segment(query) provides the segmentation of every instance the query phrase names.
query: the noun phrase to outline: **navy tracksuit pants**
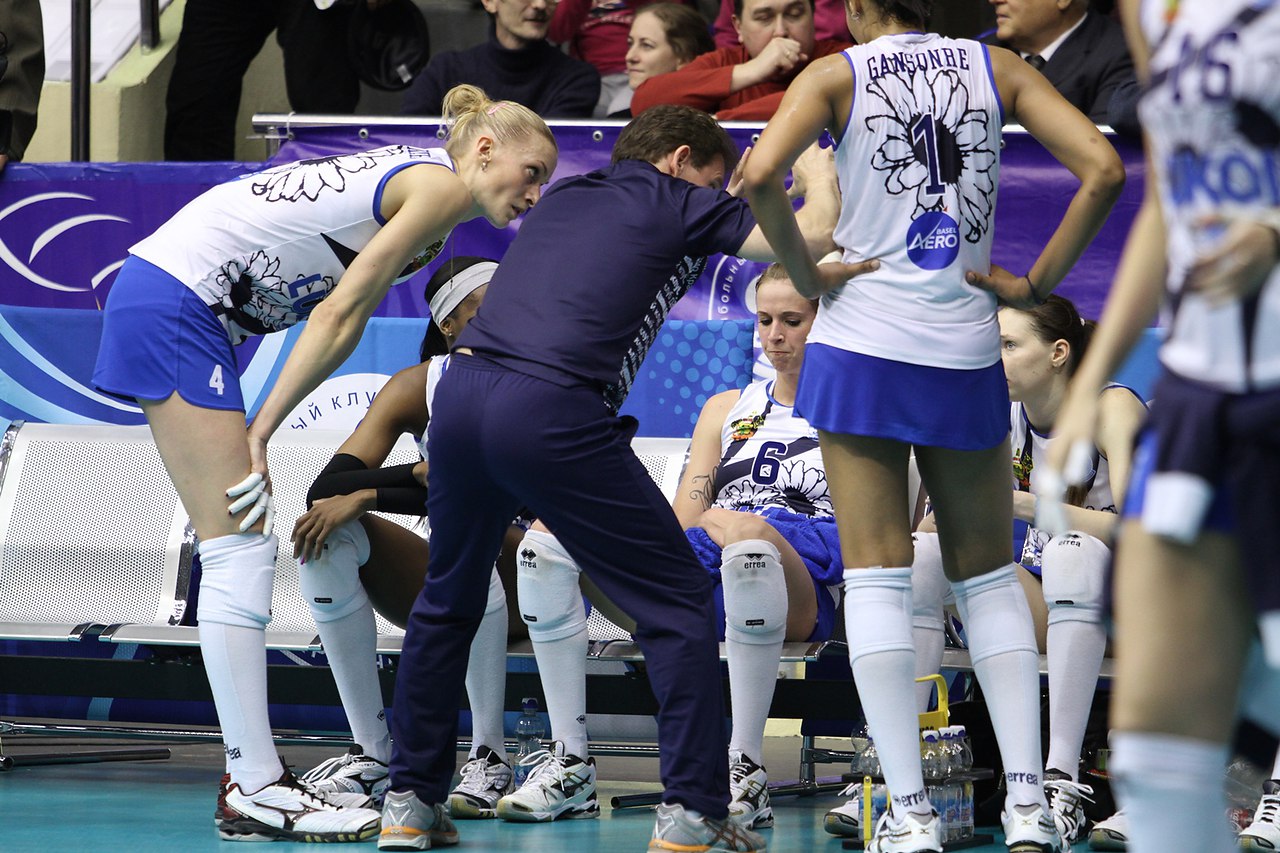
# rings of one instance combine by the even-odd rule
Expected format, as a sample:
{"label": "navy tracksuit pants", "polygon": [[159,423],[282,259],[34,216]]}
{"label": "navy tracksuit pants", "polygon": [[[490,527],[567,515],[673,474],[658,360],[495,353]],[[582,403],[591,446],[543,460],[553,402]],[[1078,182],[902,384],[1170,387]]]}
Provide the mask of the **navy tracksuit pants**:
{"label": "navy tracksuit pants", "polygon": [[410,614],[398,672],[391,730],[395,741],[390,767],[393,790],[413,790],[426,804],[446,801],[456,761],[457,718],[470,645],[485,608],[490,572],[510,520],[525,505],[540,518],[598,587],[638,623],[635,637],[644,654],[649,678],[659,703],[660,772],[665,799],[721,820],[727,815],[728,773],[721,680],[710,578],[695,557],[670,506],[631,449],[619,420],[607,410],[600,391],[584,384],[564,385],[520,373],[477,356],[455,355],[436,392],[428,434],[430,552],[427,581]]}

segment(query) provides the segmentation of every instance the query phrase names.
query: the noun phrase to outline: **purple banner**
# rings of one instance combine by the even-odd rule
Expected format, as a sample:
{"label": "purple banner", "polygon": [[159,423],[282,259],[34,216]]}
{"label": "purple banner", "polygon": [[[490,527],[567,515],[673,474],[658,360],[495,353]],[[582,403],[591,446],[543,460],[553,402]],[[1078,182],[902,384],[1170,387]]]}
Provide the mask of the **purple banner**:
{"label": "purple banner", "polygon": [[[99,309],[129,246],[155,229],[192,197],[214,184],[260,168],[257,164],[13,164],[0,180],[0,305]],[[1028,268],[1050,236],[1075,191],[1076,179],[1024,132],[1005,134],[993,261],[1019,273]],[[1059,291],[1077,302],[1086,316],[1098,316],[1142,193],[1143,163],[1139,149],[1118,141],[1130,180],[1108,223]],[[737,319],[751,317],[743,295],[747,285],[765,265],[728,256],[714,256],[699,280],[672,312],[672,320]],[[438,145],[437,124],[296,128],[275,161],[313,157],[398,143]],[[555,178],[581,173],[606,165],[622,124],[555,123],[561,154]],[[485,255],[500,258],[520,225],[497,230],[480,219],[458,226],[441,255]],[[427,313],[422,290],[433,267],[391,291],[375,313],[379,316],[422,317]],[[751,144],[759,126],[731,124],[729,130],[741,147]],[[608,247],[583,247],[583,251],[608,251]]]}

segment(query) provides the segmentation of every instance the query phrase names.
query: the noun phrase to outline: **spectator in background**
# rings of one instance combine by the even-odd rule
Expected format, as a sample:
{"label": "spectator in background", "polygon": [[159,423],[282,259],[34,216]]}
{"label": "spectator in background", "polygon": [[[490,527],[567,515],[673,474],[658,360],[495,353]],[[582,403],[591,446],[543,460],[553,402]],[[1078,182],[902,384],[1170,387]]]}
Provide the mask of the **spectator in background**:
{"label": "spectator in background", "polygon": [[626,74],[629,84],[626,92],[614,99],[607,116],[617,118],[632,117],[629,107],[633,90],[650,77],[671,72],[683,67],[698,56],[714,49],[714,44],[708,31],[705,18],[692,7],[670,2],[661,2],[642,7],[636,14],[627,39]]}
{"label": "spectator in background", "polygon": [[[849,43],[851,39],[847,23],[844,0],[814,0],[814,28],[816,39],[832,39]],[[741,45],[734,19],[738,13],[734,0],[721,0],[719,12],[712,29],[716,47],[723,48],[737,47]]]}
{"label": "spectator in background", "polygon": [[791,81],[814,59],[838,53],[851,44],[849,40],[816,40],[814,32],[813,0],[735,0],[734,24],[742,46],[719,49],[700,57],[678,71],[649,79],[637,88],[632,101],[632,112],[637,115],[649,108],[661,104],[687,105],[713,113],[719,120],[766,120],[771,117]]}
{"label": "spectator in background", "polygon": [[21,160],[36,127],[38,105],[42,89],[45,67],[41,9],[38,0],[0,0],[0,82],[0,173],[10,160]]}
{"label": "spectator in background", "polygon": [[511,100],[524,105],[545,118],[589,118],[600,98],[601,76],[591,64],[565,55],[546,40],[557,4],[555,0],[480,0],[493,21],[487,42],[470,49],[438,53],[406,91],[401,112],[410,115],[439,115],[443,95],[458,83],[470,83],[481,87],[494,98]]}
{"label": "spectator in background", "polygon": [[624,105],[630,98],[625,59],[628,48],[628,34],[636,13],[643,0],[563,0],[556,5],[548,35],[552,42],[567,46],[569,55],[590,63],[601,75],[601,95],[592,115],[603,117],[622,108],[610,109],[620,96]]}
{"label": "spectator in background", "polygon": [[[339,4],[322,10],[311,0],[188,0],[167,94],[164,149],[166,160],[189,161],[231,160],[235,159],[235,125],[240,103],[242,79],[273,29],[284,56],[284,75],[290,109],[304,113],[353,114],[360,96],[359,78],[347,59],[347,32],[352,6]],[[375,8],[386,0],[360,0]]]}
{"label": "spectator in background", "polygon": [[1135,136],[1140,133],[1137,117],[1137,100],[1139,93],[1133,66],[1120,25],[1104,14],[1090,10],[1089,0],[989,0],[996,10],[996,31],[987,41],[1013,50],[1038,69],[1067,100],[1097,124],[1109,125],[1119,133]]}

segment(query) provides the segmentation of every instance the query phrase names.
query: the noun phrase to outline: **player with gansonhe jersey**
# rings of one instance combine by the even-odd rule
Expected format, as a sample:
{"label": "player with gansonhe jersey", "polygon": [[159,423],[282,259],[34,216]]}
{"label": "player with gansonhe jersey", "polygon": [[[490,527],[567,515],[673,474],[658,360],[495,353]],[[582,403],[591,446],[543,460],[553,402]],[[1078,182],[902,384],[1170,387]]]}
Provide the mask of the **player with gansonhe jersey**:
{"label": "player with gansonhe jersey", "polygon": [[[1063,844],[1049,812],[1041,779],[1038,656],[1031,620],[1008,548],[1013,509],[1009,481],[1009,399],[1000,360],[996,304],[1036,305],[1057,285],[1099,229],[1123,184],[1123,164],[1101,133],[1032,69],[1011,52],[921,32],[933,5],[927,0],[848,0],[850,28],[859,45],[813,64],[795,80],[746,165],[747,193],[758,218],[801,294],[823,297],[801,375],[795,410],[817,427],[836,509],[845,569],[845,613],[854,677],[893,800],[869,847],[878,853],[940,851],[940,822],[923,788],[916,715],[910,567],[914,558],[906,485],[911,448],[935,507],[945,568],[967,626],[974,665],[991,710],[1006,774],[1005,837],[1012,850],[1060,850]],[[990,264],[1002,123],[1006,117],[1022,124],[1082,181],[1057,230],[1026,274],[1018,276]],[[835,141],[844,204],[835,237],[847,260],[876,257],[880,270],[851,280],[843,264],[815,264],[798,241],[782,181],[791,160],[826,129]]]}

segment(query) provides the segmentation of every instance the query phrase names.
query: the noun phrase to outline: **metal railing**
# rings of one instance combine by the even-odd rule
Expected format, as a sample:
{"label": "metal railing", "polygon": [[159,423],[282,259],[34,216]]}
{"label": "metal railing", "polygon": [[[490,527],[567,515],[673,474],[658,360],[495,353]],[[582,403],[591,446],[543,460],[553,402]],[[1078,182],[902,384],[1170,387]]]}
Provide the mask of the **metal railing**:
{"label": "metal railing", "polygon": [[[72,12],[71,43],[71,161],[82,162],[89,160],[90,127],[91,63],[91,0],[71,0]],[[140,0],[141,46],[144,51],[153,50],[160,42],[159,15],[159,0]]]}

